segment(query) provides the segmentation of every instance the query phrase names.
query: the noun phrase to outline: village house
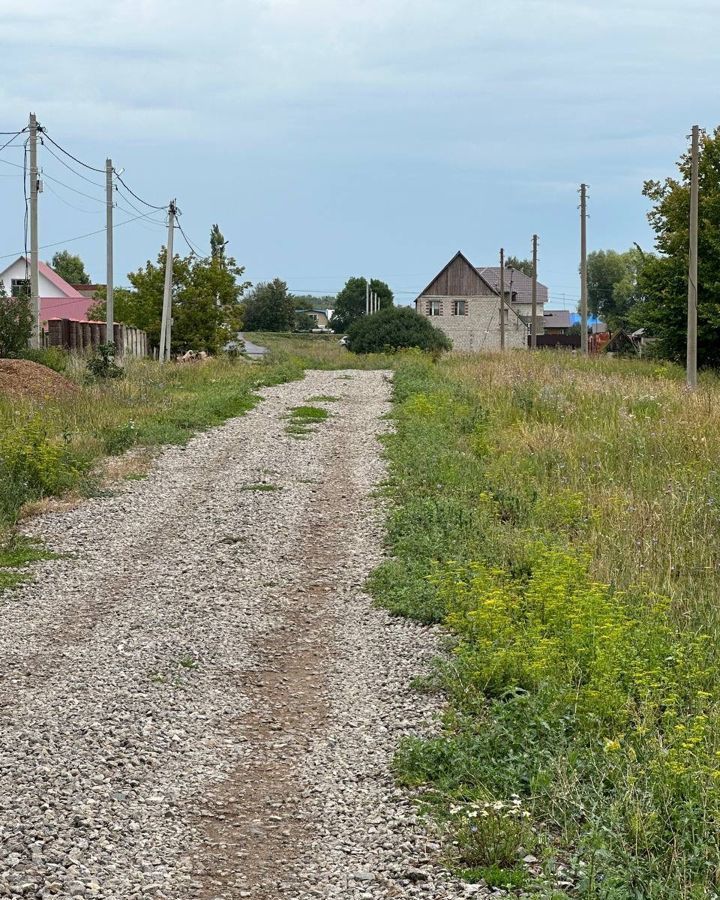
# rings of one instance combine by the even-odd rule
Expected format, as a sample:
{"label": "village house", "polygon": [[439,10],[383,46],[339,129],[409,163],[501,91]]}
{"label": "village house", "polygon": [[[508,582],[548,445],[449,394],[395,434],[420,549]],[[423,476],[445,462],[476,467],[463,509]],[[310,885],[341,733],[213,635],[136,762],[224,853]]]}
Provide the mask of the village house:
{"label": "village house", "polygon": [[[432,318],[433,324],[451,337],[454,349],[469,351],[500,350],[500,267],[476,267],[459,251],[414,301],[417,313]],[[507,348],[527,348],[532,316],[532,279],[517,269],[505,268],[505,343]],[[537,283],[537,334],[543,334],[543,310],[548,297],[547,286]]]}
{"label": "village house", "polygon": [[[87,321],[88,311],[95,301],[91,298],[85,295],[63,279],[45,262],[39,261],[39,272],[40,319],[43,324],[50,319],[67,319]],[[30,294],[30,261],[22,254],[0,273],[0,280],[3,284],[8,295],[17,296],[23,293]]]}

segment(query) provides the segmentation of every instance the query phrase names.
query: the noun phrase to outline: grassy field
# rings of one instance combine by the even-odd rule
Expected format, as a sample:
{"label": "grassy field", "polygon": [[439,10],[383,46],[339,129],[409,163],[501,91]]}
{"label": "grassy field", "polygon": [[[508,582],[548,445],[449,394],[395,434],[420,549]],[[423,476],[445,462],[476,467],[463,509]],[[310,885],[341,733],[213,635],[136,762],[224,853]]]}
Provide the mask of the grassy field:
{"label": "grassy field", "polygon": [[717,897],[720,884],[720,671],[718,664],[720,554],[720,385],[710,376],[695,395],[686,394],[681,371],[666,365],[514,353],[503,358],[450,356],[438,365],[412,360],[400,363],[395,378],[396,432],[387,439],[390,474],[389,560],[370,578],[374,596],[394,612],[448,625],[453,649],[421,688],[443,690],[450,701],[440,736],[405,741],[395,762],[400,780],[417,788],[447,836],[451,863],[468,877],[554,897],[669,898]]}
{"label": "grassy field", "polygon": [[[0,589],[18,582],[17,567],[43,554],[41,549],[19,540],[11,529],[20,514],[48,497],[87,495],[103,489],[97,463],[108,457],[118,457],[133,448],[151,448],[185,442],[192,434],[245,412],[256,403],[256,388],[301,377],[305,368],[379,367],[388,364],[382,357],[353,357],[332,337],[253,334],[253,339],[272,349],[266,361],[255,363],[214,359],[202,364],[160,364],[150,361],[129,361],[124,379],[88,380],[83,359],[69,360],[66,376],[81,387],[80,392],[50,400],[23,399],[0,395]],[[53,363],[63,364],[62,355],[54,354]],[[128,467],[128,477],[133,477],[132,466]]]}

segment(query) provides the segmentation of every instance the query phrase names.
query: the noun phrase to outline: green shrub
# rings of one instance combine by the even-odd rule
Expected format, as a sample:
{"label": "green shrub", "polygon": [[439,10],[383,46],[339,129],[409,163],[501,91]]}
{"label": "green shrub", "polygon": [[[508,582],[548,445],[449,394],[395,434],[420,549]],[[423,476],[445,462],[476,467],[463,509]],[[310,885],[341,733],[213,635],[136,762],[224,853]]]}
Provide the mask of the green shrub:
{"label": "green shrub", "polygon": [[362,354],[407,348],[416,348],[426,351],[440,352],[451,349],[452,344],[449,338],[439,329],[435,328],[427,318],[420,315],[409,307],[388,307],[373,314],[364,316],[353,322],[348,332],[348,347],[352,352]]}

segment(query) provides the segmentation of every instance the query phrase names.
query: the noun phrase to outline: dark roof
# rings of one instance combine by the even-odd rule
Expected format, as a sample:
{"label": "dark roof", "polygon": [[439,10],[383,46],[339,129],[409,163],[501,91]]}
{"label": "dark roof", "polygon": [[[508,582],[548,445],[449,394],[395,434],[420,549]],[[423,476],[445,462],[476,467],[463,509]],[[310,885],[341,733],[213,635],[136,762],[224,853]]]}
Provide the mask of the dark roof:
{"label": "dark roof", "polygon": [[[505,290],[510,291],[510,283],[512,279],[512,290],[516,297],[516,301],[520,303],[531,303],[532,278],[519,270],[512,268],[505,268]],[[477,272],[499,293],[499,286],[500,266],[478,267]],[[548,302],[548,287],[538,281],[537,286],[537,303],[543,305]]]}
{"label": "dark roof", "polygon": [[571,328],[571,314],[569,310],[551,310],[545,309],[543,314],[545,327],[556,328]]}

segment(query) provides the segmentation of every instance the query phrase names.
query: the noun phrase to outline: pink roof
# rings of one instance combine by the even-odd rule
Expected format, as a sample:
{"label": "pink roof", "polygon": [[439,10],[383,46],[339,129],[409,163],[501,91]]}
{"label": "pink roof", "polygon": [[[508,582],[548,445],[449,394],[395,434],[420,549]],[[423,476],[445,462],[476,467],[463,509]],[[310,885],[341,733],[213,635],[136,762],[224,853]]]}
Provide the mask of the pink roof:
{"label": "pink roof", "polygon": [[46,278],[68,298],[81,299],[87,299],[53,270],[47,263],[39,260],[39,272]]}
{"label": "pink roof", "polygon": [[88,312],[95,302],[92,298],[83,297],[80,294],[79,298],[70,298],[66,299],[58,297],[48,298],[40,297],[40,317],[42,322],[55,318],[64,318],[78,320],[88,320]]}
{"label": "pink roof", "polygon": [[[40,297],[40,316],[42,322],[52,318],[64,318],[80,320],[87,320],[88,311],[95,301],[82,294],[60,276],[45,262],[39,260],[39,272],[57,288],[65,296],[61,297]],[[27,259],[21,255],[19,259]]]}

